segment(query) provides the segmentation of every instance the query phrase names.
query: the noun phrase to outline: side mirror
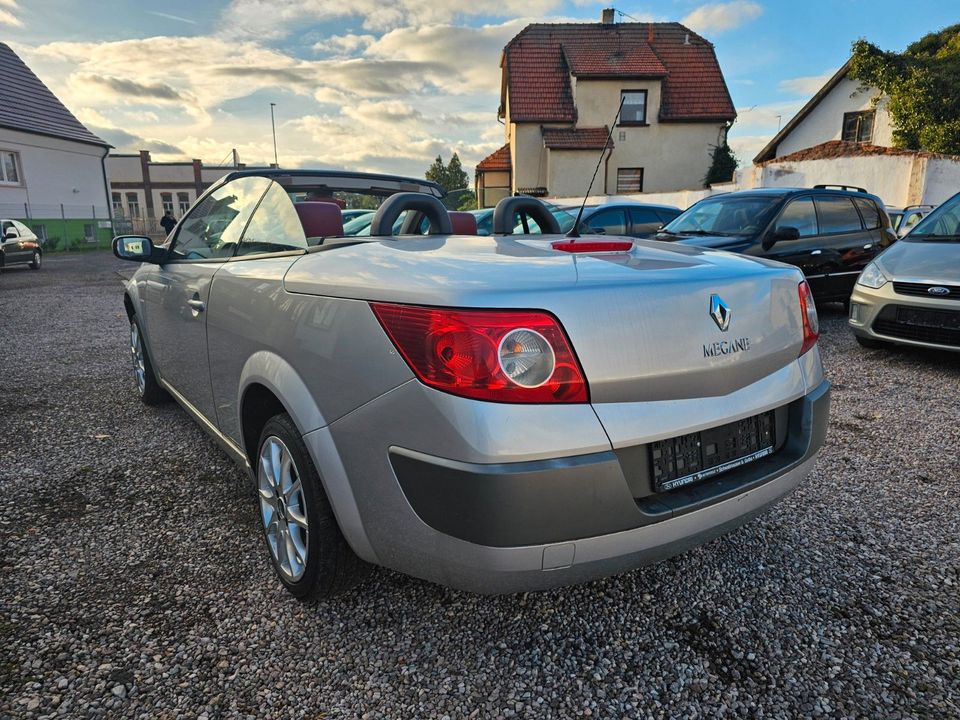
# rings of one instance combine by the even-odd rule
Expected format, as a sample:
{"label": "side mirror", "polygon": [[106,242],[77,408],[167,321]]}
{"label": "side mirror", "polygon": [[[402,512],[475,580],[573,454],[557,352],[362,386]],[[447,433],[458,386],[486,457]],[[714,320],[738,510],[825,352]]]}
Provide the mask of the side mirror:
{"label": "side mirror", "polygon": [[157,262],[155,255],[155,249],[150,238],[145,236],[128,235],[130,236],[117,236],[113,242],[113,251],[115,256],[120,259],[141,262]]}
{"label": "side mirror", "polygon": [[797,240],[801,237],[799,231],[796,227],[790,226],[780,226],[766,235],[762,243],[763,250],[769,250],[775,244],[780,241],[786,241]]}

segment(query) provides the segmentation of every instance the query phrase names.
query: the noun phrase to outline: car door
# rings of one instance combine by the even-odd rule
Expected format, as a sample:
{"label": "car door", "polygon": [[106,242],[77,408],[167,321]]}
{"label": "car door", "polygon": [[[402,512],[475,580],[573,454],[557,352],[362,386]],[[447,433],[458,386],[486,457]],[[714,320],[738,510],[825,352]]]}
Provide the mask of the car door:
{"label": "car door", "polygon": [[[0,225],[0,240],[1,238],[5,264],[9,264],[25,262],[30,259],[28,251],[24,250],[24,243],[18,230],[12,221],[3,221]],[[7,237],[8,233],[13,233],[14,236],[10,238]]]}
{"label": "car door", "polygon": [[246,223],[270,184],[267,178],[251,176],[228,181],[200,199],[178,226],[163,263],[151,268],[144,280],[148,346],[160,377],[198,411],[215,423],[216,415],[210,380],[207,346],[206,317],[211,280],[223,264],[234,255]]}
{"label": "car door", "polygon": [[[282,328],[297,325],[299,313],[294,309],[296,305],[283,291],[283,277],[289,268],[306,250],[308,243],[300,218],[289,196],[282,186],[274,182],[258,205],[243,234],[235,257],[216,274],[211,287],[207,333],[212,392],[216,407],[218,426],[222,433],[239,444],[243,443],[239,420],[238,393],[245,364],[252,354],[266,350],[277,351],[271,343],[284,334]],[[292,352],[289,360],[296,365],[298,353]]]}
{"label": "car door", "polygon": [[629,208],[630,227],[629,232],[630,237],[643,238],[650,238],[664,223],[661,217],[653,208],[643,207]]}
{"label": "car door", "polygon": [[824,288],[822,295],[824,299],[844,300],[848,298],[858,275],[877,252],[875,246],[878,241],[864,225],[861,217],[851,197],[842,195],[819,195],[814,198],[820,230],[819,243],[820,247],[813,251],[820,256],[820,265],[824,273]]}
{"label": "car door", "polygon": [[774,233],[781,228],[792,227],[798,231],[799,238],[792,240],[779,240],[768,249],[755,254],[775,260],[797,266],[802,270],[814,294],[822,293],[825,288],[825,271],[816,210],[812,196],[799,196],[788,201],[771,224],[767,234]]}
{"label": "car door", "polygon": [[601,209],[595,212],[581,222],[581,232],[618,236],[627,236],[627,223],[625,210],[618,208],[610,209]]}

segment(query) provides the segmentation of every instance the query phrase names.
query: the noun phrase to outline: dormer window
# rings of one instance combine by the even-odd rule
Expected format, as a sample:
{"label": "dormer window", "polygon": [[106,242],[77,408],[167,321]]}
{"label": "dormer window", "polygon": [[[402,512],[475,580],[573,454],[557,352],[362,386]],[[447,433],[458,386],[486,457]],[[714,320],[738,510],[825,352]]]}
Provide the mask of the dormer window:
{"label": "dormer window", "polygon": [[872,141],[875,113],[874,109],[867,111],[861,111],[844,113],[842,131],[842,140],[846,142],[869,143]]}
{"label": "dormer window", "polygon": [[647,124],[646,116],[647,106],[647,90],[625,90],[621,92],[622,107],[620,117],[620,125],[643,125]]}

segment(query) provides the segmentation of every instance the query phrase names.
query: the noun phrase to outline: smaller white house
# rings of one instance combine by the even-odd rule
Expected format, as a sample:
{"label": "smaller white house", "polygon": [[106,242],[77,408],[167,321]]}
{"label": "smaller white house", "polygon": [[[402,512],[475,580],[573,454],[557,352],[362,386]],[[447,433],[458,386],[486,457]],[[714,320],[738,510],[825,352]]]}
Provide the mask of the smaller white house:
{"label": "smaller white house", "polygon": [[762,163],[831,141],[839,141],[872,145],[891,148],[893,128],[886,106],[886,97],[874,105],[873,100],[880,92],[874,88],[860,89],[860,82],[849,77],[849,60],[829,80],[771,140],[754,159],[754,163]]}
{"label": "smaller white house", "polygon": [[52,247],[62,248],[91,243],[108,242],[112,234],[105,161],[110,145],[89,131],[58,99],[6,44],[0,42],[0,217],[19,220],[27,225]]}

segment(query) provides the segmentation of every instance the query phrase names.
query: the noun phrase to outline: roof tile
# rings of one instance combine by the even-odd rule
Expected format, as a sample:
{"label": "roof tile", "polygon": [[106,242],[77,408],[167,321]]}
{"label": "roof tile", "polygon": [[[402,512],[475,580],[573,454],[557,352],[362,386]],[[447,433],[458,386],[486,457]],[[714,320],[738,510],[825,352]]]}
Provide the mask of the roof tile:
{"label": "roof tile", "polygon": [[6,44],[0,42],[0,126],[23,131],[108,147],[110,145],[89,131],[61,102]]}
{"label": "roof tile", "polygon": [[511,171],[511,163],[510,146],[509,142],[479,162],[476,167],[476,171]]}
{"label": "roof tile", "polygon": [[579,24],[531,24],[508,43],[505,50],[511,120],[523,122],[576,122],[576,114],[569,76],[634,78],[663,76],[660,121],[726,121],[735,119],[736,113],[711,43],[679,23],[639,23]]}
{"label": "roof tile", "polygon": [[600,128],[578,128],[574,129],[552,128],[542,128],[545,147],[552,149],[585,150],[600,150],[606,147],[613,148],[613,141],[608,142],[609,132],[608,126]]}

